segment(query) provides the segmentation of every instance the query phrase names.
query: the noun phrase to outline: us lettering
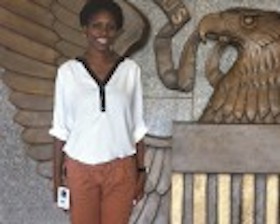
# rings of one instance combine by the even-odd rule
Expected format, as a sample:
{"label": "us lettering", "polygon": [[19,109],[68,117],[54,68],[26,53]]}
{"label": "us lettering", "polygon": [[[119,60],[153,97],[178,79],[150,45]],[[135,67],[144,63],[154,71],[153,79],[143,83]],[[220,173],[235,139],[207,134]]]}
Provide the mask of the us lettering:
{"label": "us lettering", "polygon": [[169,11],[173,9],[179,4],[178,0],[163,0],[162,3],[161,2],[163,8],[167,11]]}

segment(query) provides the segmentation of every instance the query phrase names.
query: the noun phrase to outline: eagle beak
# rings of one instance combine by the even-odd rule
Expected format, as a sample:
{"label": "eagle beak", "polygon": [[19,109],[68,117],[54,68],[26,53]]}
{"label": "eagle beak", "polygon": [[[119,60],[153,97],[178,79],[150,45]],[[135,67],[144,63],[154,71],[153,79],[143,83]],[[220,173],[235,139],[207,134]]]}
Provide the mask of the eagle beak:
{"label": "eagle beak", "polygon": [[224,43],[229,42],[229,38],[227,36],[223,35],[221,36],[219,36],[218,40],[220,41],[218,42],[223,42]]}

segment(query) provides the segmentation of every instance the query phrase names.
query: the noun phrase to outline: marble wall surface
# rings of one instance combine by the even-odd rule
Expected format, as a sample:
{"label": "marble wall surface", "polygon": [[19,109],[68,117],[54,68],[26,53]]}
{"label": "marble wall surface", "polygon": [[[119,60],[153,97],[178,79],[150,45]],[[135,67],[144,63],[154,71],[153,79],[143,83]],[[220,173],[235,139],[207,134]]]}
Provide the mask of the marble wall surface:
{"label": "marble wall surface", "polygon": [[[0,184],[0,224],[59,224],[68,223],[66,214],[56,209],[52,202],[50,182],[36,174],[36,163],[26,156],[23,150],[25,146],[20,137],[21,127],[13,122],[13,116],[15,113],[15,109],[8,99],[10,90],[3,84],[0,78],[0,175],[1,179]],[[151,134],[161,136],[168,136],[172,134],[172,120],[183,121],[195,121],[199,116],[205,105],[212,90],[208,84],[204,76],[204,66],[205,58],[210,47],[210,44],[200,46],[197,58],[197,66],[196,85],[192,93],[180,93],[168,90],[161,83],[157,75],[156,66],[154,58],[153,45],[154,38],[156,34],[166,21],[166,17],[152,0],[131,0],[130,2],[136,5],[147,17],[151,24],[151,31],[148,43],[142,50],[132,56],[142,67],[144,91],[146,120]],[[192,20],[174,37],[173,44],[174,61],[177,66],[182,47],[189,35],[203,15],[208,13],[225,9],[231,7],[242,6],[254,8],[261,8],[273,10],[280,9],[280,1],[276,0],[226,0],[215,0],[211,1],[199,0],[183,0],[191,12]],[[234,53],[230,52],[224,59],[226,64],[234,57]],[[3,70],[1,70],[1,77],[3,74]]]}

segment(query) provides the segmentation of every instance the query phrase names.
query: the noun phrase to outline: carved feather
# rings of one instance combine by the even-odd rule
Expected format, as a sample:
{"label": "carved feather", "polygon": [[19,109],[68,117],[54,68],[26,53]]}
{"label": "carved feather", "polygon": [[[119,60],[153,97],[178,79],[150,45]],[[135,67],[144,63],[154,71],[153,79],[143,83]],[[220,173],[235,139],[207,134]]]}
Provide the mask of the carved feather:
{"label": "carved feather", "polygon": [[1,25],[11,30],[16,32],[16,33],[29,38],[36,42],[46,44],[47,46],[51,46],[54,47],[56,43],[59,39],[55,32],[52,31],[52,29],[42,26],[37,23],[26,18],[21,16],[19,16],[5,9],[0,7],[0,17]]}
{"label": "carved feather", "polygon": [[7,49],[0,48],[0,65],[6,69],[9,70],[22,74],[23,74],[40,78],[51,79],[53,80],[55,76],[55,72],[56,70],[55,66],[49,65],[27,57],[11,51]]}
{"label": "carved feather", "polygon": [[44,7],[48,8],[52,5],[50,4],[55,0],[29,0],[31,1],[35,4],[37,4]]}
{"label": "carved feather", "polygon": [[270,112],[265,118],[263,123],[268,124],[273,124],[275,122],[275,118],[274,118],[272,113]]}
{"label": "carved feather", "polygon": [[53,94],[54,86],[54,82],[51,80],[38,78],[10,72],[4,75],[3,80],[6,85],[7,85],[12,89],[19,92],[30,94],[35,94],[47,96],[52,96]]}
{"label": "carved feather", "polygon": [[81,31],[80,30],[76,30],[70,27],[69,27],[62,23],[58,21],[57,20],[54,24],[54,29],[64,41],[66,41],[78,47],[85,49],[86,45],[87,45],[85,36],[83,36]]}
{"label": "carved feather", "polygon": [[171,151],[170,149],[166,149],[165,151],[164,149],[164,156],[163,163],[161,171],[160,180],[159,178],[158,184],[156,190],[160,195],[162,195],[166,194],[169,189],[170,189],[171,185]]}
{"label": "carved feather", "polygon": [[[68,9],[69,5],[73,4],[73,1],[69,1],[65,2],[59,1],[61,2],[54,2],[52,5],[52,12],[54,16],[55,16],[57,20],[56,21],[65,25],[74,30],[82,32],[82,28],[80,26],[79,19],[77,15],[78,13],[74,8],[70,9]],[[74,3],[76,8],[79,9],[82,7],[82,3],[80,2],[85,2],[85,0],[76,1],[76,3]],[[78,1],[78,5],[77,3]]]}
{"label": "carved feather", "polygon": [[146,146],[147,148],[145,154],[145,158],[144,160],[145,166],[149,168],[149,170],[152,165],[155,155],[156,149],[155,149],[151,147]]}
{"label": "carved feather", "polygon": [[49,127],[44,127],[46,128],[26,128],[22,133],[22,137],[25,142],[32,144],[41,144],[39,145],[48,144],[52,144],[53,140],[53,139],[48,133]]}
{"label": "carved feather", "polygon": [[[218,124],[220,123],[224,123],[224,115],[222,110],[218,110],[218,112],[217,110],[214,118],[214,122]],[[211,122],[212,124],[213,120],[213,118]]]}
{"label": "carved feather", "polygon": [[58,42],[56,46],[56,49],[59,50],[63,57],[66,59],[74,57],[74,55],[82,55],[82,54],[84,51],[84,49],[76,45],[74,45],[64,40],[62,40]]}
{"label": "carved feather", "polygon": [[268,92],[268,87],[263,85],[261,85],[261,86],[258,90],[258,107],[259,115],[261,120],[268,114],[270,109],[269,105]]}
{"label": "carved feather", "polygon": [[273,114],[273,117],[276,117],[280,112],[280,95],[279,97],[280,92],[279,88],[278,88],[274,86],[270,86],[268,95],[269,99],[269,102],[272,114]]}
{"label": "carved feather", "polygon": [[53,97],[48,97],[43,95],[29,94],[13,91],[10,95],[9,100],[10,98],[11,103],[15,105],[18,108],[23,110],[44,111],[50,111],[52,110],[53,102]]}
{"label": "carved feather", "polygon": [[170,223],[169,219],[170,209],[171,206],[170,205],[171,198],[169,193],[167,196],[161,197],[161,200],[159,204],[159,209],[158,209],[156,218],[154,220],[153,224],[168,224]]}
{"label": "carved feather", "polygon": [[232,87],[227,90],[227,97],[225,102],[223,106],[223,114],[226,116],[231,115],[229,114],[233,113],[233,110],[238,98],[238,94],[240,90],[239,80],[235,78],[234,83],[232,83]]}
{"label": "carved feather", "polygon": [[[6,9],[7,9],[15,14],[19,15],[32,21],[35,21],[41,25],[44,26],[51,28],[52,25],[54,20],[54,16],[53,15],[49,13],[48,9],[47,9],[36,4],[30,4],[30,0],[12,0],[14,1],[6,0],[1,0],[0,2],[0,6]],[[42,0],[43,3],[44,0]]]}
{"label": "carved feather", "polygon": [[87,0],[54,0],[52,1],[57,2],[62,5],[64,9],[70,12],[72,12],[76,14],[78,14],[81,8],[85,2]]}
{"label": "carved feather", "polygon": [[209,105],[210,103],[212,109],[215,111],[219,110],[224,104],[226,100],[227,95],[227,91],[224,86],[218,86],[216,90],[218,92],[214,93],[213,98],[212,96],[209,102]]}
{"label": "carved feather", "polygon": [[164,152],[163,150],[157,150],[156,153],[155,157],[153,161],[153,163],[150,169],[151,169],[149,176],[148,175],[145,188],[145,192],[150,193],[155,190],[158,184],[158,182],[160,177],[162,166],[163,166]]}
{"label": "carved feather", "polygon": [[0,33],[1,31],[0,39],[0,43],[7,48],[13,51],[30,58],[35,59],[41,62],[50,63],[50,65],[54,61],[59,57],[59,53],[52,48],[40,43],[32,41],[32,40],[26,37],[19,35],[8,29],[4,27],[0,27]]}
{"label": "carved feather", "polygon": [[129,224],[132,224],[139,223],[138,221],[141,216],[143,216],[143,211],[146,205],[147,200],[148,196],[147,193],[141,200],[141,201],[137,203],[137,204],[134,208],[130,217]]}
{"label": "carved feather", "polygon": [[50,127],[51,122],[52,118],[52,114],[51,112],[33,111],[27,111],[19,110],[16,114],[14,118],[16,122],[25,127],[38,127],[36,128],[45,127]]}
{"label": "carved feather", "polygon": [[52,144],[37,144],[39,145],[32,144],[34,145],[30,145],[27,149],[26,147],[26,152],[28,156],[37,161],[42,162],[51,160],[51,159],[53,155],[52,151],[50,149],[52,146]]}
{"label": "carved feather", "polygon": [[234,110],[234,114],[237,119],[241,119],[242,117],[243,115],[244,117],[246,104],[247,94],[247,88],[244,86],[240,86],[240,89],[238,94],[238,98],[235,105]]}
{"label": "carved feather", "polygon": [[203,112],[203,113],[199,119],[199,122],[202,123],[211,123],[213,118],[216,113],[213,109],[212,109],[210,104],[209,103],[207,107]]}
{"label": "carved feather", "polygon": [[136,223],[153,223],[156,218],[158,209],[160,207],[161,197],[160,195],[155,192],[150,194],[149,194],[145,202],[145,205]]}
{"label": "carved feather", "polygon": [[254,119],[257,113],[257,102],[258,92],[256,88],[252,86],[248,86],[247,94],[246,107],[246,114],[249,122],[255,121],[254,120]]}

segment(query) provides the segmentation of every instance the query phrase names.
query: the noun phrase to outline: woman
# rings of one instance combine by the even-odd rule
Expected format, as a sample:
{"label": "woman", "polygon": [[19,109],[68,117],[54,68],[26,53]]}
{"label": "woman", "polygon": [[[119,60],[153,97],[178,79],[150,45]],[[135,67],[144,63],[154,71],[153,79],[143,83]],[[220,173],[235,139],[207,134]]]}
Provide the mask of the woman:
{"label": "woman", "polygon": [[70,191],[71,198],[70,213],[72,224],[127,224],[133,205],[134,200],[138,201],[142,198],[145,179],[144,154],[144,146],[143,139],[147,131],[143,118],[142,92],[140,72],[139,66],[132,60],[128,58],[123,58],[113,51],[111,47],[123,24],[123,15],[120,6],[109,0],[96,1],[92,0],[85,4],[80,13],[80,22],[88,39],[88,46],[83,56],[68,61],[59,67],[56,82],[53,124],[50,133],[54,138],[54,197],[57,201],[56,190],[59,186],[66,184]]}

